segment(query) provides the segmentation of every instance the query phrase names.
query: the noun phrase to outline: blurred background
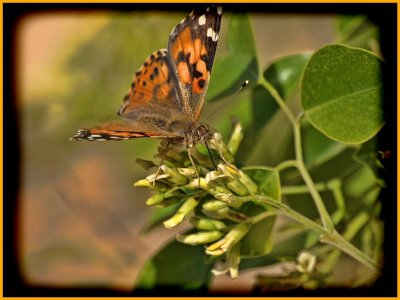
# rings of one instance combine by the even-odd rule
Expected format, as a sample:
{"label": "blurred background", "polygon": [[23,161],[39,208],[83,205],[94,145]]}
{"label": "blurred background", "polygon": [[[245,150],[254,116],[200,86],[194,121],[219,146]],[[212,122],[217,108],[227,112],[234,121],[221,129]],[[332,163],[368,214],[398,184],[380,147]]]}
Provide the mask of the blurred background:
{"label": "blurred background", "polygon": [[[20,176],[15,224],[18,249],[17,256],[21,274],[25,282],[33,286],[70,287],[96,286],[127,291],[131,290],[144,262],[182,229],[170,230],[159,228],[145,234],[140,234],[153,208],[147,207],[144,201],[151,195],[147,190],[133,187],[134,182],[146,176],[146,171],[134,162],[136,158],[152,159],[159,141],[141,138],[133,141],[97,143],[68,141],[77,129],[96,125],[101,122],[118,119],[116,112],[130,84],[134,73],[154,50],[166,47],[171,29],[192,10],[190,6],[179,7],[153,4],[147,7],[131,4],[123,8],[94,6],[81,9],[77,6],[71,8],[39,6],[30,11],[10,6],[5,13],[20,13],[15,22],[13,38],[16,104],[20,146]],[[299,52],[312,52],[334,40],[334,15],[313,13],[250,13],[261,69],[278,57]],[[250,110],[249,93],[245,90],[207,120],[210,125],[222,131],[225,136],[229,133],[231,115],[245,116]],[[218,277],[212,284],[214,290],[228,288],[242,291],[251,290],[254,274],[244,272],[235,283],[228,278]],[[227,52],[225,38],[231,14],[228,8],[223,17],[216,59]],[[263,152],[250,158],[251,164],[268,164],[274,157],[274,149],[264,150],[272,152],[268,156]],[[205,103],[202,116],[205,120],[222,102]],[[290,129],[282,117],[282,131]],[[280,138],[275,131],[265,138]]]}

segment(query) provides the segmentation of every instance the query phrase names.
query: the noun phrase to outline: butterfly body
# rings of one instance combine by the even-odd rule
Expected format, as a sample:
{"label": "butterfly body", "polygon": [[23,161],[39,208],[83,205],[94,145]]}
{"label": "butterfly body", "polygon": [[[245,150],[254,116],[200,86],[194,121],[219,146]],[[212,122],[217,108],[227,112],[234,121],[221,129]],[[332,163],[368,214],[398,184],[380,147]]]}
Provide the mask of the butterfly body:
{"label": "butterfly body", "polygon": [[127,95],[118,111],[118,115],[122,117],[122,121],[112,122],[88,129],[81,129],[70,139],[77,140],[99,141],[125,140],[143,137],[151,137],[167,139],[172,143],[181,143],[189,147],[212,137],[206,124],[199,121],[200,116],[209,82],[217,45],[222,13],[222,7],[214,5],[202,9],[196,9],[173,28],[169,38],[168,48],[155,51],[147,58],[142,66],[136,71]]}

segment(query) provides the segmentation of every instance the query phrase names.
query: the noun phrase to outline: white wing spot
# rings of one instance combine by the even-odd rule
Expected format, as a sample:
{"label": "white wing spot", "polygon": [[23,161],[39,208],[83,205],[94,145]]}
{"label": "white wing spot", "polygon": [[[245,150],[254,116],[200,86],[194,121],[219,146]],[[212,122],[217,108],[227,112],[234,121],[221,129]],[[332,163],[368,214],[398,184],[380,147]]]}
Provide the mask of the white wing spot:
{"label": "white wing spot", "polygon": [[206,10],[206,12],[209,12],[210,8],[211,7],[207,7]]}
{"label": "white wing spot", "polygon": [[218,37],[219,37],[218,33],[217,33],[210,27],[209,29],[208,27],[207,33],[207,37],[210,37],[214,42],[218,41]]}
{"label": "white wing spot", "polygon": [[170,36],[172,36],[175,30],[176,26],[174,28],[173,26],[172,32],[171,30]]}
{"label": "white wing spot", "polygon": [[217,11],[218,15],[222,15],[222,6],[217,6]]}
{"label": "white wing spot", "polygon": [[198,22],[200,26],[204,25],[206,22],[206,17],[207,16],[203,15],[199,17]]}

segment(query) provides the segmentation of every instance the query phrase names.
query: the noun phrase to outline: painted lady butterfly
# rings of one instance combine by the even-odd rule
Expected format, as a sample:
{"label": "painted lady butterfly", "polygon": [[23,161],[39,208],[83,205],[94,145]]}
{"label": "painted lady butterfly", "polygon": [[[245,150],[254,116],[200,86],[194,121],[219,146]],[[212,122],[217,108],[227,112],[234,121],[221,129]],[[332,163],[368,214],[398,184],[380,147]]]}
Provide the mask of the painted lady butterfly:
{"label": "painted lady butterfly", "polygon": [[135,74],[129,92],[125,97],[117,114],[125,120],[121,122],[113,122],[89,129],[80,129],[71,140],[105,141],[114,140],[125,140],[143,137],[152,137],[169,139],[171,143],[183,143],[189,148],[202,141],[206,142],[211,136],[209,129],[204,123],[198,122],[201,112],[209,82],[218,40],[222,13],[222,6],[212,5],[202,10],[195,9],[172,30],[169,39],[168,48],[156,51],[149,56],[141,67]]}

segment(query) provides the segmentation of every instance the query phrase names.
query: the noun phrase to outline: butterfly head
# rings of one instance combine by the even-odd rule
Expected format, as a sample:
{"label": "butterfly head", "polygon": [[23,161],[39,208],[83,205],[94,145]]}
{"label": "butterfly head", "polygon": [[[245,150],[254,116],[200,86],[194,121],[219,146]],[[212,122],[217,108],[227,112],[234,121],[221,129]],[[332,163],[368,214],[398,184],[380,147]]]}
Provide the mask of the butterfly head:
{"label": "butterfly head", "polygon": [[196,123],[196,126],[193,127],[191,131],[186,135],[185,140],[186,144],[190,147],[193,147],[196,143],[206,141],[211,138],[211,134],[209,129],[207,125],[203,123]]}

